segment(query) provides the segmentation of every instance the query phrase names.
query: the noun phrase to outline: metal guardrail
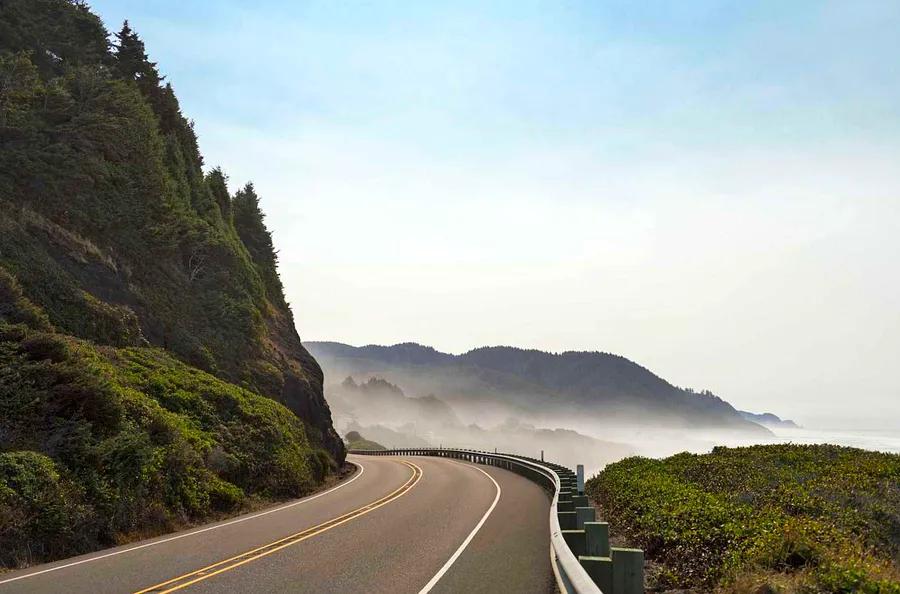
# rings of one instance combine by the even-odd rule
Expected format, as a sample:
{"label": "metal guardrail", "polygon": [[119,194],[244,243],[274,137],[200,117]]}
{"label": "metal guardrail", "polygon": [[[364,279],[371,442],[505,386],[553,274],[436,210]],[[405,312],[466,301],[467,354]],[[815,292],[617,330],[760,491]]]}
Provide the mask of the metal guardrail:
{"label": "metal guardrail", "polygon": [[569,594],[604,594],[585,569],[566,541],[559,519],[559,508],[560,494],[575,491],[576,487],[575,474],[569,469],[562,466],[521,456],[461,449],[427,448],[411,448],[379,451],[371,450],[349,450],[352,454],[371,455],[431,456],[459,459],[496,466],[518,473],[546,487],[551,494],[551,502],[549,518],[552,559],[556,577],[560,590]]}

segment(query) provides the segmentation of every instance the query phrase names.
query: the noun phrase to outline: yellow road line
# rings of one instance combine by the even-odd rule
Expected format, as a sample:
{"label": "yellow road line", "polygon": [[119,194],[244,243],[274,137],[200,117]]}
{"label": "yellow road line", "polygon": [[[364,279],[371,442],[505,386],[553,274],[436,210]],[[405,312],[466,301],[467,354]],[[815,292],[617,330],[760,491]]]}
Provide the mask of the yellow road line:
{"label": "yellow road line", "polygon": [[324,532],[385,505],[407,493],[422,477],[422,469],[416,465],[404,460],[400,462],[412,469],[413,474],[401,487],[379,499],[357,509],[302,531],[194,571],[171,579],[134,593],[135,594],[165,594],[176,591],[261,558]]}

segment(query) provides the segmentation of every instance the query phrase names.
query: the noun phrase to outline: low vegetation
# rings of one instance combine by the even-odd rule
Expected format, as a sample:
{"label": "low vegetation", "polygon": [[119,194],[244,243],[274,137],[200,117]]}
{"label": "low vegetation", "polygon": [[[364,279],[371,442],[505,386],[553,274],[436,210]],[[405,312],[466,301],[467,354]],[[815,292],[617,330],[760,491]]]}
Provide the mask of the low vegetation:
{"label": "low vegetation", "polygon": [[233,512],[255,501],[304,495],[321,482],[333,463],[329,455],[310,444],[303,421],[283,405],[180,362],[161,349],[148,347],[103,347],[55,332],[40,309],[29,302],[11,276],[0,275],[0,490],[0,566],[12,567],[74,554]]}
{"label": "low vegetation", "polygon": [[716,448],[705,456],[683,453],[661,460],[633,457],[609,466],[587,483],[587,492],[600,506],[602,515],[663,568],[653,588],[661,590],[680,588],[742,592],[839,592],[900,593],[900,456],[829,445],[769,445],[740,448]]}
{"label": "low vegetation", "polygon": [[366,439],[357,431],[350,431],[345,435],[345,439],[350,450],[384,451],[388,448],[376,442]]}

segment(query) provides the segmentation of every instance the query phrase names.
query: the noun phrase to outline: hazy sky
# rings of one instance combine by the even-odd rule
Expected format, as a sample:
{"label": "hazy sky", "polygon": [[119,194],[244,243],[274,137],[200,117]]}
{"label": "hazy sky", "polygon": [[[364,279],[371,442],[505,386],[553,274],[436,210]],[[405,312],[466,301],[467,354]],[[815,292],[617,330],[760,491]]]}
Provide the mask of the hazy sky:
{"label": "hazy sky", "polygon": [[812,426],[900,427],[900,34],[900,2],[887,1],[791,2],[340,2],[155,0],[92,0],[111,30],[128,17],[195,122],[207,164],[223,166],[234,188],[252,178],[258,188],[281,257],[281,271],[302,337],[360,344],[418,341],[453,353],[495,343],[552,350],[604,350],[625,355],[678,385],[709,388],[741,408],[773,411]]}

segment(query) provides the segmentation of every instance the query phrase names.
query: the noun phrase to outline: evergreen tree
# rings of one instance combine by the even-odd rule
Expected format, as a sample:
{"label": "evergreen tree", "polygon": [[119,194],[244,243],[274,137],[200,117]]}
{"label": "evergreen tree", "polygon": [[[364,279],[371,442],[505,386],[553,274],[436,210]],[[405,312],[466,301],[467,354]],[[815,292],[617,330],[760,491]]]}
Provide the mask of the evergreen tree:
{"label": "evergreen tree", "polygon": [[259,198],[256,193],[252,182],[248,182],[244,187],[236,193],[232,202],[233,219],[235,228],[241,240],[247,249],[264,283],[268,297],[277,303],[284,303],[283,288],[277,272],[277,255],[274,248],[271,232],[266,227],[264,221],[264,214],[259,205]]}
{"label": "evergreen tree", "polygon": [[149,60],[144,43],[126,20],[121,30],[116,35],[114,73],[127,81],[134,81],[156,115],[166,146],[166,165],[184,203],[188,204],[206,220],[214,225],[221,225],[221,219],[216,211],[215,203],[204,181],[202,170],[202,161],[193,124],[182,115],[179,103],[170,83],[164,83],[164,77],[159,74],[156,63]]}
{"label": "evergreen tree", "polygon": [[218,206],[226,225],[230,225],[232,220],[232,208],[231,199],[227,187],[227,177],[220,167],[215,167],[206,175],[206,182]]}
{"label": "evergreen tree", "polygon": [[149,95],[149,91],[158,89],[162,80],[156,67],[156,63],[149,61],[143,41],[131,28],[126,19],[120,32],[115,34],[117,41],[115,45],[115,72],[121,77],[127,80],[135,80],[145,95]]}
{"label": "evergreen tree", "polygon": [[28,52],[19,52],[12,55],[0,55],[0,126],[23,124],[32,117],[31,110],[34,101],[41,89],[41,82],[38,75],[38,70],[29,58]]}

